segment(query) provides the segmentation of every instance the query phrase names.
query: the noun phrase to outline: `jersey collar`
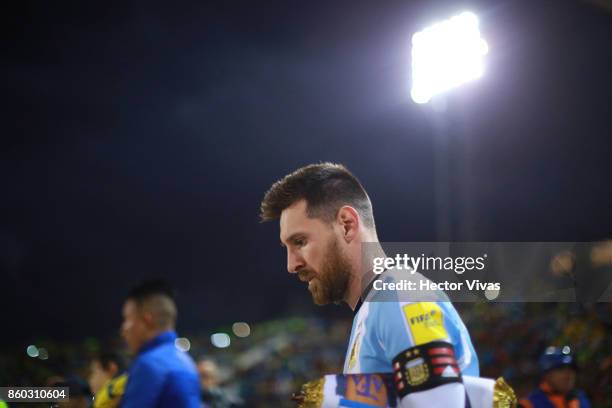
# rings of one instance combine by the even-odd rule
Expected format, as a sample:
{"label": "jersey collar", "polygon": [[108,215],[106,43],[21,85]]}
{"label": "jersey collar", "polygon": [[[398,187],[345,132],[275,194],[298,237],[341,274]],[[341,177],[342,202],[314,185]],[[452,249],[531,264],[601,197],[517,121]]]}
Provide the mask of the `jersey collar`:
{"label": "jersey collar", "polygon": [[[354,315],[358,315],[357,314],[363,303],[369,294],[373,287],[374,282],[385,272],[388,270],[386,269],[378,275],[374,275],[374,278],[371,279],[363,291],[354,310]],[[369,277],[372,272],[371,272],[365,275]]]}

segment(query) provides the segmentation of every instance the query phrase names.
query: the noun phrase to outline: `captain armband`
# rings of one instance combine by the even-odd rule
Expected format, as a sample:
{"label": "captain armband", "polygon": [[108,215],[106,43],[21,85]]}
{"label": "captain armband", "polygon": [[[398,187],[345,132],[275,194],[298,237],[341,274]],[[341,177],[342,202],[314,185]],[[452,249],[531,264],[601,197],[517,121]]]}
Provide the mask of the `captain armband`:
{"label": "captain armband", "polygon": [[453,345],[447,342],[441,341],[434,341],[410,348],[400,353],[393,359],[392,364],[394,372],[394,380],[398,396],[402,398],[411,393],[427,390],[444,384],[453,383],[462,383],[461,373],[457,364]]}

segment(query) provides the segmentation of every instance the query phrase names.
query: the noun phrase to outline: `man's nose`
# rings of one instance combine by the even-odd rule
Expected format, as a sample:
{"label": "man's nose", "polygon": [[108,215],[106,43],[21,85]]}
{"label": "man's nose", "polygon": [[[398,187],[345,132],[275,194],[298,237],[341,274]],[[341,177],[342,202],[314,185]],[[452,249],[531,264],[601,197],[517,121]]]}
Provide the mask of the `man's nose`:
{"label": "man's nose", "polygon": [[126,329],[125,324],[122,324],[119,329],[119,334],[121,338],[125,338],[126,333]]}
{"label": "man's nose", "polygon": [[298,272],[300,269],[304,267],[304,262],[300,255],[292,251],[288,251],[287,268],[288,272],[293,274]]}

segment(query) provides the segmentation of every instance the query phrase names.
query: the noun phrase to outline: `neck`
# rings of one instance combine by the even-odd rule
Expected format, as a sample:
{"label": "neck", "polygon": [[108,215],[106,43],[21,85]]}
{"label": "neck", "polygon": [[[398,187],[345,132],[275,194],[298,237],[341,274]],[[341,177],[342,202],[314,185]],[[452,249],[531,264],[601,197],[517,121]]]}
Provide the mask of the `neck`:
{"label": "neck", "polygon": [[349,283],[349,287],[345,296],[344,300],[353,312],[355,310],[359,301],[361,295],[362,289],[361,279],[359,279],[352,277]]}
{"label": "neck", "polygon": [[160,329],[155,329],[150,331],[142,343],[141,348],[147,343],[157,337],[161,334],[170,330],[173,330],[173,328],[158,328]]}
{"label": "neck", "polygon": [[358,261],[349,281],[349,286],[344,297],[344,301],[354,312],[365,289],[376,276],[372,271],[374,258],[386,256],[379,242],[375,238],[371,241],[364,241],[360,246],[360,252],[357,256]]}

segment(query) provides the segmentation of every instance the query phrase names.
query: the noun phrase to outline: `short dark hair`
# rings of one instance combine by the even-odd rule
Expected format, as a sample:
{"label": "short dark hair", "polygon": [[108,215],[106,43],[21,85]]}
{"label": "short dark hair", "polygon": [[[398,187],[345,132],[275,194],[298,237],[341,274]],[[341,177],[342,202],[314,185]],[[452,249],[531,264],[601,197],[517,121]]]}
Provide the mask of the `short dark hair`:
{"label": "short dark hair", "polygon": [[359,214],[365,226],[373,230],[375,226],[371,202],[364,188],[357,178],[344,165],[327,162],[315,164],[311,164],[298,169],[275,182],[266,193],[261,203],[260,214],[262,222],[278,219],[283,211],[298,201],[304,199],[307,204],[307,215],[312,218],[319,218],[327,222],[333,221],[342,205],[349,205],[355,208]]}
{"label": "short dark hair", "polygon": [[151,296],[158,295],[163,295],[168,297],[174,300],[175,294],[174,289],[165,281],[161,279],[149,279],[151,280],[146,280],[131,288],[128,294],[127,299],[135,300],[137,302],[142,301]]}
{"label": "short dark hair", "polygon": [[104,351],[94,356],[92,360],[94,361],[98,361],[103,369],[108,372],[112,363],[115,363],[118,368],[118,371],[121,372],[125,369],[126,366],[125,362],[125,358],[120,354],[116,352],[112,351]]}
{"label": "short dark hair", "polygon": [[176,322],[177,312],[175,301],[174,302],[175,294],[173,288],[165,281],[158,279],[145,281],[131,289],[127,296],[126,300],[132,300],[137,304],[139,308],[147,308],[153,314],[157,324],[161,328],[169,328],[174,326]]}

